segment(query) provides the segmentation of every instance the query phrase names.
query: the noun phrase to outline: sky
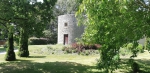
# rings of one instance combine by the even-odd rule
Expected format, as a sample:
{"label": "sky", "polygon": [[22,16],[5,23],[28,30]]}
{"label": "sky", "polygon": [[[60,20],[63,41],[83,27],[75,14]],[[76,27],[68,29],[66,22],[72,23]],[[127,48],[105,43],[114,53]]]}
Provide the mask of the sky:
{"label": "sky", "polygon": [[43,2],[43,0],[36,0],[39,2]]}

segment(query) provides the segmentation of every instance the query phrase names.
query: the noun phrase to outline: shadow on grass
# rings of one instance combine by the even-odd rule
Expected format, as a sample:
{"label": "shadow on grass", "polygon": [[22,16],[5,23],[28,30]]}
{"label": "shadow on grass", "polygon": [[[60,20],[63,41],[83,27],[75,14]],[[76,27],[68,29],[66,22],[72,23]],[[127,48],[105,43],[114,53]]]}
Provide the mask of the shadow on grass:
{"label": "shadow on grass", "polygon": [[141,73],[150,73],[150,60],[146,59],[138,59],[136,60],[140,67]]}
{"label": "shadow on grass", "polygon": [[[150,73],[150,60],[146,59],[135,59],[135,62],[139,63],[138,64],[140,69],[139,73]],[[121,65],[119,69],[121,69],[121,71],[119,72],[124,73],[133,73],[131,69],[131,66],[128,61],[130,59],[122,59],[121,63],[119,64]]]}
{"label": "shadow on grass", "polygon": [[47,56],[30,56],[27,58],[45,58]]}
{"label": "shadow on grass", "polygon": [[4,73],[95,73],[91,71],[91,69],[95,69],[95,67],[94,66],[90,66],[77,63],[73,62],[51,62],[39,63],[28,61],[23,61],[19,62],[16,61],[12,62],[4,63],[0,64],[0,71]]}
{"label": "shadow on grass", "polygon": [[[12,61],[14,63],[22,62],[26,61],[30,61],[29,62],[34,60],[30,60],[18,59],[14,60],[16,61]],[[8,61],[10,62],[12,62],[10,61]]]}

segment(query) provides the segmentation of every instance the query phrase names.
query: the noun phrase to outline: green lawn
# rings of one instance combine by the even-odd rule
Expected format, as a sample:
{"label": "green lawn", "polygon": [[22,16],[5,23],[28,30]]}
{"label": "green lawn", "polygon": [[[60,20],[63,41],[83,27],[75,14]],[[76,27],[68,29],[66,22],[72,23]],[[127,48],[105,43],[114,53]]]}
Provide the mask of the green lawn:
{"label": "green lawn", "polygon": [[[4,61],[4,56],[6,55],[1,55],[0,58],[0,72],[7,73],[90,73],[96,71],[97,71],[95,67],[96,59],[100,58],[99,57],[98,55],[86,56],[79,55],[65,54],[59,55],[55,54],[51,55],[44,54],[34,53],[34,50],[39,50],[43,48],[47,48],[47,45],[30,45],[29,47],[30,53],[30,57],[26,58],[23,58],[16,56],[17,60],[16,61],[12,61],[8,62]],[[64,46],[59,45],[53,46],[55,45],[51,45],[51,47],[58,49],[59,49]]]}
{"label": "green lawn", "polygon": [[[38,51],[42,51],[39,49],[48,48],[46,47],[51,45],[49,45],[30,45],[29,47],[30,53],[30,57],[26,58],[23,58],[16,56],[17,60],[16,61],[12,61],[8,62],[4,61],[4,56],[6,55],[1,55],[0,58],[0,72],[5,73],[100,73],[100,71],[96,69],[95,63],[96,65],[96,59],[100,58],[99,57],[99,55],[93,55],[85,56],[81,55],[67,54],[50,54],[50,55],[43,53],[34,52],[34,50]],[[146,50],[146,52],[138,54],[138,57],[134,59],[137,61],[140,66],[140,70],[142,70],[142,72],[140,73],[150,73],[150,55]],[[131,68],[130,67],[126,62],[128,59],[128,55],[126,56],[121,56],[122,60],[119,64],[120,64],[120,68],[113,73],[129,73],[131,72]],[[56,49],[62,50],[60,48],[64,47],[61,45],[52,45],[50,46],[52,47]]]}
{"label": "green lawn", "polygon": [[[5,48],[1,46],[0,47],[0,52],[6,52],[6,48]],[[15,51],[18,47],[14,47]]]}
{"label": "green lawn", "polygon": [[0,47],[0,52],[3,52],[7,50],[3,47]]}
{"label": "green lawn", "polygon": [[17,61],[6,62],[3,60],[2,60],[4,56],[5,55],[1,55],[0,60],[1,58],[0,70],[1,72],[6,73],[91,73],[92,70],[96,68],[95,67],[94,64],[96,60],[95,59],[99,57],[97,56],[83,56],[67,55],[46,55],[30,54],[32,55],[28,58],[23,58],[17,57]]}

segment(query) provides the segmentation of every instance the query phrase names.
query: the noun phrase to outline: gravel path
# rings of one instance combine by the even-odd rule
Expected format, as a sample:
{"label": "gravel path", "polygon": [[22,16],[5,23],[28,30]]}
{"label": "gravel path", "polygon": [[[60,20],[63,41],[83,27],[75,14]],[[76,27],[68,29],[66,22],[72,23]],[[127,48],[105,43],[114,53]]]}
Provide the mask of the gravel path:
{"label": "gravel path", "polygon": [[[6,50],[5,52],[0,52],[0,54],[6,54]],[[19,50],[16,50],[18,49],[14,50],[16,52]]]}

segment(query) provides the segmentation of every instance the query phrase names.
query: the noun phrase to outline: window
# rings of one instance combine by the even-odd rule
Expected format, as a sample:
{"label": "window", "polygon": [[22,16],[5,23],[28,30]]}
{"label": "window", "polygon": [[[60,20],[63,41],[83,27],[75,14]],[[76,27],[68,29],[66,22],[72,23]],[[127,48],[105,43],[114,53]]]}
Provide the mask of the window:
{"label": "window", "polygon": [[65,22],[64,26],[68,26],[67,22],[66,24]]}

